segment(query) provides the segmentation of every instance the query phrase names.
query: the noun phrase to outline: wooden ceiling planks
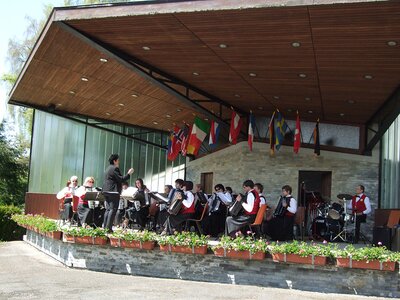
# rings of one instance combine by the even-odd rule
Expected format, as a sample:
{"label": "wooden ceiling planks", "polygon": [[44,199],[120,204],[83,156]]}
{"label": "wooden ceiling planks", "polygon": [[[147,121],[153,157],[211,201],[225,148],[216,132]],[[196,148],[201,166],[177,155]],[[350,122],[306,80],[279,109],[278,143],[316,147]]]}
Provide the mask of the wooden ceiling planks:
{"label": "wooden ceiling planks", "polygon": [[[261,115],[269,116],[275,107],[289,116],[294,116],[297,108],[305,119],[313,120],[318,116],[324,121],[354,124],[364,124],[383,103],[399,83],[400,55],[400,2],[389,2],[265,8],[147,15],[97,19],[67,20],[67,24],[98,40],[207,92],[246,111],[252,110]],[[63,102],[63,109],[74,110],[80,105],[83,113],[112,113],[107,118],[131,124],[161,129],[172,128],[172,122],[190,122],[197,113],[194,109],[184,105],[175,98],[114,61],[99,64],[99,59],[105,55],[53,25],[36,54],[13,98],[48,105],[56,101]],[[202,102],[203,106],[213,111],[219,112],[218,104]],[[223,118],[230,118],[230,110],[223,109]],[[387,41],[397,41],[397,47],[388,47]],[[89,82],[81,82],[81,76],[88,76]],[[364,75],[372,75],[373,79],[367,80]],[[300,43],[299,47],[292,46],[295,42]],[[183,94],[184,89],[176,87]],[[132,94],[140,96],[135,99]]]}

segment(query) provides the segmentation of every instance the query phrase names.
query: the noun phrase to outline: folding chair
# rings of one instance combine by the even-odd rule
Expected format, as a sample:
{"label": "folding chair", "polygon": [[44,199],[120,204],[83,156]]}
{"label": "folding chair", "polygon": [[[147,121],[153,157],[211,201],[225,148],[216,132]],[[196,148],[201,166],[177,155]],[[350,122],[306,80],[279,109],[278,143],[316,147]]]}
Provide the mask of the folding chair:
{"label": "folding chair", "polygon": [[203,219],[208,210],[208,203],[206,203],[204,207],[201,215],[199,219],[187,219],[185,225],[185,231],[186,231],[191,222],[195,222],[197,228],[200,234],[203,234],[203,231],[201,226],[201,222]]}
{"label": "folding chair", "polygon": [[257,236],[259,236],[261,231],[260,228],[263,221],[264,214],[267,208],[267,205],[264,204],[260,206],[257,213],[256,218],[253,224],[249,224],[249,228],[252,233],[253,233],[252,227],[256,227],[257,228],[256,233]]}

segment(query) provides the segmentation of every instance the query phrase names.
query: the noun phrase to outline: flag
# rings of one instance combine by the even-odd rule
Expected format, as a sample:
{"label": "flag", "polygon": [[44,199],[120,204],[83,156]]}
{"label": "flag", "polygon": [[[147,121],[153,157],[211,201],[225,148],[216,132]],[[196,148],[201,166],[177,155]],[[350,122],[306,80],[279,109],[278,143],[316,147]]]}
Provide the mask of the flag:
{"label": "flag", "polygon": [[313,135],[314,137],[314,152],[316,156],[319,156],[320,154],[320,145],[319,128],[319,119],[318,119],[314,129]]}
{"label": "flag", "polygon": [[269,136],[270,150],[270,154],[272,155],[274,154],[275,144],[275,129],[274,127],[275,111],[274,111],[269,124]]}
{"label": "flag", "polygon": [[301,144],[301,133],[300,120],[299,115],[297,110],[297,112],[296,127],[294,136],[294,140],[293,151],[297,154],[300,148]]}
{"label": "flag", "polygon": [[175,124],[173,131],[171,131],[171,132],[168,139],[168,148],[167,159],[171,161],[174,161],[177,157],[179,153],[181,145],[181,143],[178,137],[180,131],[179,126],[178,128]]}
{"label": "flag", "polygon": [[186,124],[185,123],[183,127],[181,130],[179,138],[180,138],[181,142],[181,154],[184,156],[186,156],[187,150],[188,141],[190,132],[191,131],[189,126]]}
{"label": "flag", "polygon": [[288,127],[282,114],[281,114],[278,109],[277,114],[277,126],[275,130],[276,138],[276,149],[279,150],[282,143],[284,139],[285,133]]}
{"label": "flag", "polygon": [[187,148],[187,154],[197,155],[201,145],[204,140],[210,131],[210,124],[206,121],[203,120],[198,117],[196,117],[193,125],[192,128]]}
{"label": "flag", "polygon": [[220,131],[220,127],[218,123],[214,121],[212,121],[211,124],[211,126],[209,138],[209,144],[211,148],[215,148],[217,144],[217,142],[219,135]]}
{"label": "flag", "polygon": [[249,117],[248,139],[248,143],[250,151],[252,151],[253,142],[254,138],[254,134],[255,122],[254,116],[251,111]]}
{"label": "flag", "polygon": [[242,123],[242,121],[239,115],[234,111],[232,111],[231,123],[230,127],[229,140],[234,146],[237,142],[237,138],[239,135],[241,129]]}

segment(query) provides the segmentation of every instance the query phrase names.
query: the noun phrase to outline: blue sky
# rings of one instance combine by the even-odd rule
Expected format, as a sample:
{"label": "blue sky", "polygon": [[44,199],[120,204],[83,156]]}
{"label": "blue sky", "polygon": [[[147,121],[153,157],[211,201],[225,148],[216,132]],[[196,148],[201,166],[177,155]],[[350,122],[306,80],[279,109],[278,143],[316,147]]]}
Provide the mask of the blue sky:
{"label": "blue sky", "polygon": [[[12,38],[22,39],[28,23],[26,19],[25,19],[27,15],[36,19],[44,18],[43,9],[46,4],[51,4],[54,6],[63,6],[64,0],[14,0],[12,1],[8,1],[7,4],[3,3],[0,12],[0,74],[8,73],[9,66],[6,60],[9,39]],[[7,95],[7,91],[5,86],[1,83],[0,88],[0,122],[3,118],[6,107]]]}

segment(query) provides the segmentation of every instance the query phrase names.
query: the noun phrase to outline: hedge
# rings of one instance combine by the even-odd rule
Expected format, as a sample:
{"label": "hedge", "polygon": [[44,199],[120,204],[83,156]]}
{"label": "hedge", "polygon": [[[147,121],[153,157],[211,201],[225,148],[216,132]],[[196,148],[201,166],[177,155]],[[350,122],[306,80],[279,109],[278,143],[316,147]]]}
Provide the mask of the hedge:
{"label": "hedge", "polygon": [[25,231],[24,228],[20,227],[16,222],[11,219],[12,214],[18,214],[22,213],[22,209],[18,207],[11,205],[0,205],[0,241],[4,241],[21,240],[23,235]]}

